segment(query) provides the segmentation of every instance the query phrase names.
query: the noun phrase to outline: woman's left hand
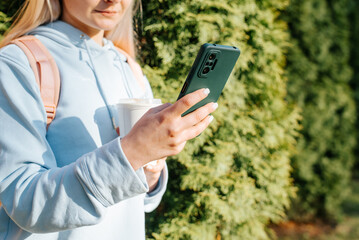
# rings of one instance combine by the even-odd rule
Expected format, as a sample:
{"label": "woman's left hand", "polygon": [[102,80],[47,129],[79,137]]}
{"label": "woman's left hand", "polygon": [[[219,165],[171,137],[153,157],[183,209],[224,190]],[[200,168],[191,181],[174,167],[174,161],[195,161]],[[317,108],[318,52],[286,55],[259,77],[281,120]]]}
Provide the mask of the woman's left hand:
{"label": "woman's left hand", "polygon": [[156,164],[152,164],[152,162],[144,166],[144,170],[146,177],[147,182],[149,187],[149,192],[153,191],[157,185],[159,178],[164,167],[166,158],[164,158],[159,160],[153,161],[157,163]]}

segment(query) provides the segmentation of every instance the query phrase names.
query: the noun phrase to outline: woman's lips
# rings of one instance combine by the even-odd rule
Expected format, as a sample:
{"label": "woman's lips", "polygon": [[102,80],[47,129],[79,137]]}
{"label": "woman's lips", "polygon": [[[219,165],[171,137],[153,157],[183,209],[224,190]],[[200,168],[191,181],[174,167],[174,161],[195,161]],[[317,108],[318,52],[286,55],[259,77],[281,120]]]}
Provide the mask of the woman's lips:
{"label": "woman's lips", "polygon": [[101,10],[95,10],[96,13],[99,13],[103,15],[104,16],[114,16],[119,13],[118,12],[118,11]]}

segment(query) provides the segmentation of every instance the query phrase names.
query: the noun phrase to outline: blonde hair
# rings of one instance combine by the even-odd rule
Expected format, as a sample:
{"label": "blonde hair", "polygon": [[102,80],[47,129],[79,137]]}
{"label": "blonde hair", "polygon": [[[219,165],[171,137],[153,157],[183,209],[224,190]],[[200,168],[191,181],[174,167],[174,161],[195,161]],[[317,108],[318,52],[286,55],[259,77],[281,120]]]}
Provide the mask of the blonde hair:
{"label": "blonde hair", "polygon": [[[24,4],[18,13],[13,23],[0,43],[0,48],[8,44],[13,40],[24,35],[39,26],[57,20],[61,15],[62,8],[61,7],[60,0],[26,0]],[[127,52],[130,56],[135,57],[136,53],[135,49],[133,24],[132,19],[133,17],[134,1],[131,1],[131,4],[127,7],[119,24],[111,31],[105,31],[105,37],[109,39],[118,47]]]}

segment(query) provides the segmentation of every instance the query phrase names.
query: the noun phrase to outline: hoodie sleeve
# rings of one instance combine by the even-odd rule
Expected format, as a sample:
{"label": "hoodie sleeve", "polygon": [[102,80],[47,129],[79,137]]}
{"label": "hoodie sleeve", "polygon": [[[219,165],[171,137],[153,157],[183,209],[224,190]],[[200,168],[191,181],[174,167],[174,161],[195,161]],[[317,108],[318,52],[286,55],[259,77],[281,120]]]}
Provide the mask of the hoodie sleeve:
{"label": "hoodie sleeve", "polygon": [[46,139],[46,115],[34,76],[24,53],[17,47],[12,44],[0,50],[0,199],[7,214],[17,225],[28,232],[39,233],[55,232],[98,223],[106,211],[106,207],[148,191],[145,175],[142,168],[135,172],[122,151],[119,138],[81,157],[71,164],[61,168],[57,167],[56,159]]}
{"label": "hoodie sleeve", "polygon": [[161,173],[158,183],[155,189],[151,192],[146,194],[144,201],[145,207],[145,212],[149,213],[150,212],[157,208],[160,203],[163,196],[166,190],[168,179],[168,172],[167,163]]}

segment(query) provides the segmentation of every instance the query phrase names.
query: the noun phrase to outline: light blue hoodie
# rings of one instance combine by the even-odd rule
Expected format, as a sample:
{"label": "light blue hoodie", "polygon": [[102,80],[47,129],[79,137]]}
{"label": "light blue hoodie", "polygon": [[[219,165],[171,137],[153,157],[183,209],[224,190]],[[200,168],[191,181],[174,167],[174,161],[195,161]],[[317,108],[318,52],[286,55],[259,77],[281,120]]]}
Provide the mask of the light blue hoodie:
{"label": "light blue hoodie", "polygon": [[118,52],[110,41],[104,40],[104,47],[100,46],[77,29],[61,21],[39,27],[30,33],[38,37],[54,57],[59,69],[61,78],[61,91],[56,116],[46,132],[46,115],[34,74],[24,53],[16,45],[8,45],[0,50],[0,201],[4,204],[0,208],[0,239],[77,239],[93,239],[136,240],[145,238],[144,211],[151,211],[157,207],[165,191],[167,182],[167,168],[163,171],[156,189],[149,194],[144,172],[142,168],[135,172],[121,149],[120,140],[112,125],[111,116],[118,120],[114,105],[121,98],[153,98],[151,89],[147,81],[145,91],[140,87],[123,55]]}

